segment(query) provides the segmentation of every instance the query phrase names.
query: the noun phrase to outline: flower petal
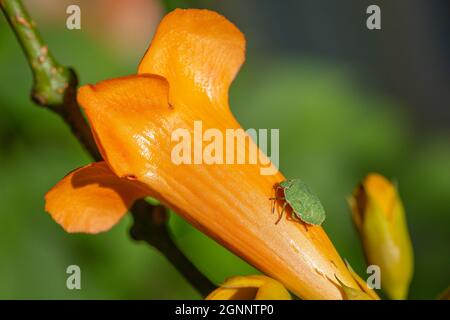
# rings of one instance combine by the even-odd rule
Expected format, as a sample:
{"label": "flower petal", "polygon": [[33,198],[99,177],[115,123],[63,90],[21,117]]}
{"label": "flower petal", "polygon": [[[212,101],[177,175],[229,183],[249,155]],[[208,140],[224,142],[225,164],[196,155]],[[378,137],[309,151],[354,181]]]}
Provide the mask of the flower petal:
{"label": "flower petal", "polygon": [[134,201],[145,196],[145,192],[136,183],[123,179],[118,178],[109,168],[105,162],[97,162],[82,167],[73,171],[66,176],[51,189],[45,196],[46,203],[45,210],[50,213],[53,219],[63,227],[66,231],[71,232],[96,233],[108,230],[120,220]]}
{"label": "flower petal", "polygon": [[165,77],[171,85],[170,102],[179,107],[183,101],[200,105],[206,102],[217,101],[221,107],[227,106],[228,100],[228,90],[231,83],[245,59],[245,39],[243,34],[230,22],[218,13],[209,10],[189,9],[176,9],[164,17],[157,30],[150,46],[139,65],[138,74],[146,73],[155,74]]}
{"label": "flower petal", "polygon": [[206,298],[206,300],[291,300],[291,296],[284,286],[279,282],[269,277],[261,275],[252,275],[250,276],[238,276],[230,278],[218,288],[209,294]]}
{"label": "flower petal", "polygon": [[386,218],[391,219],[392,217],[397,199],[397,191],[395,185],[393,184],[383,176],[379,174],[375,173],[370,173],[364,181],[364,189],[367,193],[369,200],[375,202],[380,207],[381,211],[386,217]]}
{"label": "flower petal", "polygon": [[[119,177],[135,179],[136,168],[146,168],[150,162],[156,166],[162,161],[170,161],[170,159],[160,159],[160,153],[156,149],[164,142],[170,143],[170,134],[167,133],[165,124],[173,113],[168,101],[168,84],[166,80],[156,75],[140,75],[119,78],[100,82],[94,86],[88,85],[80,88],[77,95],[78,101],[83,108],[91,124],[94,136],[104,159]],[[139,172],[140,175],[148,172]],[[152,148],[148,148],[151,143]]]}

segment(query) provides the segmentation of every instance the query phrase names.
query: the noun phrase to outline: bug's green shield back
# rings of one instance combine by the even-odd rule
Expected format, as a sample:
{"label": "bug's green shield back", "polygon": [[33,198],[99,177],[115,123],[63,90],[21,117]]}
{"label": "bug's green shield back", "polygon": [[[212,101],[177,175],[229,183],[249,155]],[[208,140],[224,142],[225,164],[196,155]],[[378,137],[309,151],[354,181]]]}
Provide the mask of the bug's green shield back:
{"label": "bug's green shield back", "polygon": [[320,201],[316,195],[312,193],[308,186],[302,181],[298,179],[288,180],[288,183],[284,189],[285,198],[288,203],[292,208],[296,216],[301,220],[309,224],[320,225],[324,221],[326,216],[325,211]]}

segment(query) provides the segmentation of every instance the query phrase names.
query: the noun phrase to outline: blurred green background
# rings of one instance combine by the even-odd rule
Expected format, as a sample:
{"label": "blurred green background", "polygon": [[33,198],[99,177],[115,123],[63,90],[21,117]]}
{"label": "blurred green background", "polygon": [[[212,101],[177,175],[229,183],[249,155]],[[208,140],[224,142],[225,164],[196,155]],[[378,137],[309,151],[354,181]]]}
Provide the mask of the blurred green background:
{"label": "blurred green background", "polygon": [[[248,44],[247,61],[231,90],[231,107],[244,128],[280,128],[280,170],[288,177],[301,177],[318,193],[328,213],[324,226],[341,255],[363,276],[365,269],[361,248],[352,225],[346,199],[356,184],[369,172],[376,171],[396,180],[405,206],[415,252],[415,274],[409,298],[418,299],[433,299],[450,284],[449,228],[450,222],[450,129],[448,95],[449,80],[438,75],[448,75],[448,61],[442,58],[449,47],[440,47],[444,32],[435,26],[441,21],[435,14],[448,4],[432,0],[426,7],[429,11],[405,10],[420,16],[403,16],[403,25],[396,24],[399,12],[419,3],[412,1],[396,8],[382,2],[383,30],[373,34],[365,28],[365,2],[342,1],[232,1],[171,2],[170,6],[211,8],[220,12],[236,23],[246,35]],[[44,193],[69,171],[91,161],[65,125],[57,116],[30,103],[31,74],[18,44],[4,18],[0,16],[0,299],[95,298],[179,299],[200,297],[159,253],[143,244],[133,242],[128,235],[131,220],[128,216],[109,232],[95,236],[66,234],[44,211]],[[76,68],[81,84],[135,73],[137,65],[163,12],[164,6],[156,0],[110,1],[35,1],[24,1],[57,59],[62,63]],[[194,229],[173,214],[170,222],[178,244],[199,268],[217,284],[229,276],[255,273],[254,269]],[[66,6],[79,3],[82,13],[82,29],[70,31],[65,28]],[[82,290],[69,291],[66,287],[66,267],[72,264],[80,265],[82,272]],[[419,18],[425,27],[408,42],[408,21]],[[435,42],[422,43],[432,33]]]}

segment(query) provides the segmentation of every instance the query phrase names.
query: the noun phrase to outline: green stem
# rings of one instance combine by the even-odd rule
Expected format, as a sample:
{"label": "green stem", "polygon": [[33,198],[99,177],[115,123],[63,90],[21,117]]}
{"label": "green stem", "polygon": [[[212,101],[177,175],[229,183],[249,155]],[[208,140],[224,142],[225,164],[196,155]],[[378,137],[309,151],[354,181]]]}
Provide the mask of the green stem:
{"label": "green stem", "polygon": [[[76,97],[76,93],[78,82],[76,74],[72,69],[61,66],[54,58],[39,34],[34,23],[31,19],[20,0],[0,0],[0,6],[16,36],[24,52],[33,74],[32,100],[36,103],[57,113],[68,125],[77,138],[95,160],[103,160],[97,147],[89,126],[80,110]],[[214,289],[214,284],[207,279],[188,259],[175,244],[166,223],[167,217],[164,209],[164,220],[160,219],[162,210],[160,206],[152,206],[144,200],[137,200],[131,211],[135,221],[130,231],[134,240],[143,240],[160,251],[191,284],[204,296]]]}
{"label": "green stem", "polygon": [[64,104],[64,93],[72,80],[72,75],[69,69],[63,67],[56,61],[49,51],[47,46],[42,40],[33,22],[20,1],[2,0],[0,3],[8,21],[15,33],[30,65],[33,73],[33,80],[32,98],[39,104],[54,108]]}
{"label": "green stem", "polygon": [[34,102],[55,112],[61,116],[71,129],[72,132],[92,156],[97,161],[102,159],[90,130],[78,105],[76,99],[76,90],[78,83],[76,74],[72,69],[62,66],[56,61],[38,32],[34,23],[27,12],[21,1],[13,0],[0,0],[0,5],[4,14],[15,34],[21,46],[29,64],[33,74],[33,84],[31,95]]}

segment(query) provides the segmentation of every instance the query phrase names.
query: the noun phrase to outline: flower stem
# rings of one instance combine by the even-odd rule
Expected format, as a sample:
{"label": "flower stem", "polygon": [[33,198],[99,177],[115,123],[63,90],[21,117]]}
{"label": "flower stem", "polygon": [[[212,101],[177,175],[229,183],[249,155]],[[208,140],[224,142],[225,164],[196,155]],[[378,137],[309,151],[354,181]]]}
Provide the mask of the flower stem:
{"label": "flower stem", "polygon": [[[76,98],[76,93],[78,82],[76,74],[71,68],[64,67],[57,62],[40,36],[36,27],[20,0],[0,0],[0,7],[14,32],[22,48],[33,73],[33,85],[31,93],[32,100],[39,105],[47,108],[57,113],[65,121],[79,141],[95,160],[102,160],[101,155],[96,145],[89,126],[80,110]],[[134,240],[143,240],[160,251],[203,297],[215,288],[214,284],[199,271],[189,260],[176,245],[167,226],[167,216],[166,209],[161,206],[152,206],[144,200],[138,200],[130,211],[135,220],[130,232]]]}

